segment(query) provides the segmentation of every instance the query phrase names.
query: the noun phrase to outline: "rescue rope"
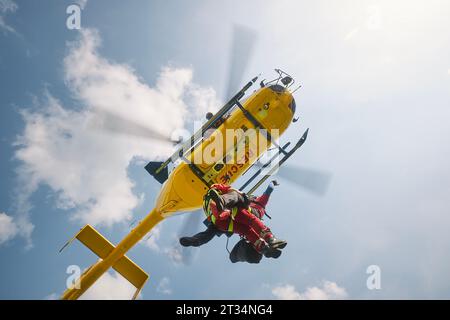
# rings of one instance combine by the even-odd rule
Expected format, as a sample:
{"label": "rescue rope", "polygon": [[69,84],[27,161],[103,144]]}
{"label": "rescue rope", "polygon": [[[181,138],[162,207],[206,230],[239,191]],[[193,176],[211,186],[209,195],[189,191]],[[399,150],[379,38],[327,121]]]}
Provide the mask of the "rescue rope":
{"label": "rescue rope", "polygon": [[231,253],[228,248],[229,238],[228,236],[227,238],[226,245],[226,249],[229,254],[231,254]]}

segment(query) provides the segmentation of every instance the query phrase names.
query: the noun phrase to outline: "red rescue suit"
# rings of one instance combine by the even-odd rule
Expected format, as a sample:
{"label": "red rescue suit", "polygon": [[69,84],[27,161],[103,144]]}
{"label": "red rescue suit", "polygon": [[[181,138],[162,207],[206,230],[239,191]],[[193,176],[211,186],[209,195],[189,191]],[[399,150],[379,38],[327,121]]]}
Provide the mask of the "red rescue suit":
{"label": "red rescue suit", "polygon": [[[205,204],[207,217],[218,229],[222,231],[236,233],[245,238],[254,246],[257,251],[260,251],[269,239],[273,236],[269,229],[261,220],[265,214],[265,207],[270,196],[264,194],[250,201],[249,209],[235,207],[230,210],[226,210],[219,212],[214,201],[209,201],[209,203]],[[217,190],[222,194],[226,194],[232,190],[230,186],[221,184],[216,184],[211,187]]]}

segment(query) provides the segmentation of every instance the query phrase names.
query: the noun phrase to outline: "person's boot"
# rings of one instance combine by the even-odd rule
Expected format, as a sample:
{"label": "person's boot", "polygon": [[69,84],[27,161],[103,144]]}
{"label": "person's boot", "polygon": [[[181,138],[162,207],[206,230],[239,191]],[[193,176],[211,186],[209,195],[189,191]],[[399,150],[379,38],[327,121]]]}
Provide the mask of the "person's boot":
{"label": "person's boot", "polygon": [[195,246],[195,239],[192,237],[181,237],[179,240],[180,244],[185,247]]}
{"label": "person's boot", "polygon": [[286,241],[279,239],[278,239],[273,236],[267,240],[267,242],[270,248],[277,249],[282,249],[286,247],[287,243]]}
{"label": "person's boot", "polygon": [[281,254],[281,250],[275,248],[271,248],[264,240],[265,239],[260,238],[260,239],[256,241],[253,245],[256,251],[268,258],[278,258]]}
{"label": "person's boot", "polygon": [[286,248],[287,243],[286,241],[275,238],[273,234],[269,228],[266,228],[266,229],[262,231],[260,236],[266,241],[271,248],[278,249],[283,249],[285,246]]}
{"label": "person's boot", "polygon": [[276,259],[279,258],[282,252],[281,250],[275,248],[271,248],[271,247],[267,245],[268,246],[263,247],[261,251],[262,254],[267,258],[272,258]]}
{"label": "person's boot", "polygon": [[215,202],[217,210],[220,212],[224,211],[224,202],[220,195],[218,191],[214,189],[210,189],[207,194],[208,197]]}
{"label": "person's boot", "polygon": [[265,241],[264,243],[260,248],[260,253],[264,255],[264,257],[268,258],[272,258],[276,259],[280,257],[281,255],[281,250],[279,249],[271,248]]}

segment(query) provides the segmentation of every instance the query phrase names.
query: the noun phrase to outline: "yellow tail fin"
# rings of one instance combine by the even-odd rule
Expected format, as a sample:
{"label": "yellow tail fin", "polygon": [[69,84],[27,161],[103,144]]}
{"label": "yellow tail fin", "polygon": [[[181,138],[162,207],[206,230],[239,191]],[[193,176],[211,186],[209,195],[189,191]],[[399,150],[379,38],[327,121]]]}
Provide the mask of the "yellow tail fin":
{"label": "yellow tail fin", "polygon": [[[63,248],[75,239],[77,239],[103,260],[114,250],[115,246],[90,225],[87,225],[81,229],[75,237],[66,244]],[[131,260],[126,256],[124,256],[116,262],[112,267],[138,289],[133,296],[134,300],[150,276]]]}

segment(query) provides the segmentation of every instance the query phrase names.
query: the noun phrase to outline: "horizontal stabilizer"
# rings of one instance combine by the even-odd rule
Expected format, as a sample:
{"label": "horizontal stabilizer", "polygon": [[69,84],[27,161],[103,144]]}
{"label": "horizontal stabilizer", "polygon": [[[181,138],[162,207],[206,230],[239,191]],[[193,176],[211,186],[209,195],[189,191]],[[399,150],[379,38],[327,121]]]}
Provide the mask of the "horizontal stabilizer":
{"label": "horizontal stabilizer", "polygon": [[[115,246],[90,225],[85,225],[75,237],[77,239],[87,247],[94,253],[102,259],[104,259],[114,250]],[[126,256],[124,256],[116,262],[112,267],[115,270],[125,278],[137,288],[137,290],[133,298],[135,298],[149,277],[147,273]]]}
{"label": "horizontal stabilizer", "polygon": [[146,171],[152,175],[156,180],[162,184],[168,179],[168,169],[167,164],[161,171],[157,172],[159,168],[163,165],[163,162],[149,162],[145,167]]}

